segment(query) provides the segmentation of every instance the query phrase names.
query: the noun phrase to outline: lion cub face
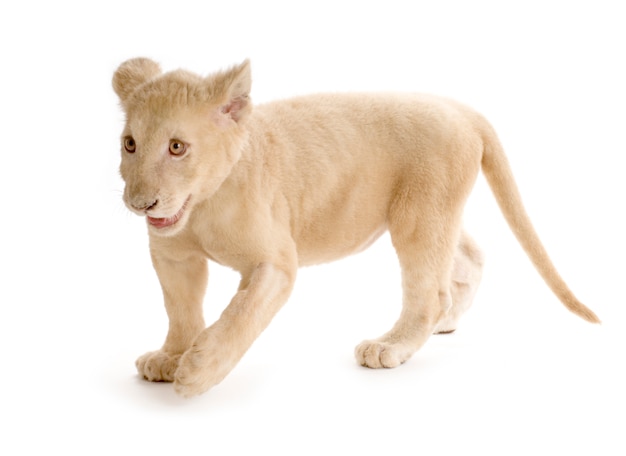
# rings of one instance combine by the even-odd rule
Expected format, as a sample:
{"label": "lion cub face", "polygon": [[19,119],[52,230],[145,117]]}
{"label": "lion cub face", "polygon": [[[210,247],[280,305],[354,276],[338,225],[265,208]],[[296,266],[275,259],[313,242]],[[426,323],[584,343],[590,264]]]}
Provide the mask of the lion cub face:
{"label": "lion cub face", "polygon": [[121,158],[120,172],[125,184],[123,199],[128,208],[139,215],[145,216],[151,233],[164,236],[176,234],[184,228],[195,207],[210,197],[224,181],[239,158],[241,147],[247,136],[241,124],[251,107],[249,102],[250,74],[248,61],[226,72],[204,78],[182,71],[162,74],[158,65],[147,59],[132,59],[122,64],[114,74],[113,85],[126,114],[126,124],[121,137]]}

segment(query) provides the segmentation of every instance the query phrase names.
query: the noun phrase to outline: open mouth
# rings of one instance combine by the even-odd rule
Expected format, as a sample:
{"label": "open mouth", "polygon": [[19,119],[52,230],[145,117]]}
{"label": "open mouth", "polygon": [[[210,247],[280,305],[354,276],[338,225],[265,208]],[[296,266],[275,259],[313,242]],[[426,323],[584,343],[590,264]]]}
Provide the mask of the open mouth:
{"label": "open mouth", "polygon": [[181,219],[184,214],[191,196],[189,196],[184,203],[180,210],[174,215],[172,217],[158,218],[147,216],[147,220],[150,225],[154,227],[159,229],[169,227],[175,224]]}

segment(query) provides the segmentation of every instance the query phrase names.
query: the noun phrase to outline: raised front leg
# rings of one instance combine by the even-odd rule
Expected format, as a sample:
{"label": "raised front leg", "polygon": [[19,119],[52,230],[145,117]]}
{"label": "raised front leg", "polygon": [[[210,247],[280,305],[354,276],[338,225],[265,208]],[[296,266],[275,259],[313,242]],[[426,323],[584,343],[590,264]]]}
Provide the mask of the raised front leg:
{"label": "raised front leg", "polygon": [[214,324],[200,333],[189,350],[181,357],[179,366],[175,376],[175,390],[180,394],[187,397],[203,393],[218,383],[232,370],[254,341],[267,326],[273,317],[287,299],[292,289],[296,271],[296,267],[279,266],[269,263],[261,263],[249,273],[244,274],[238,291],[220,317]]}
{"label": "raised front leg", "polygon": [[160,381],[173,382],[181,355],[192,345],[194,340],[205,327],[202,311],[203,300],[206,289],[208,277],[208,268],[206,259],[196,256],[177,261],[165,258],[154,252],[152,256],[153,263],[162,287],[165,305],[169,320],[169,329],[164,345],[160,350],[147,353],[137,359],[136,366],[139,374],[149,381]]}

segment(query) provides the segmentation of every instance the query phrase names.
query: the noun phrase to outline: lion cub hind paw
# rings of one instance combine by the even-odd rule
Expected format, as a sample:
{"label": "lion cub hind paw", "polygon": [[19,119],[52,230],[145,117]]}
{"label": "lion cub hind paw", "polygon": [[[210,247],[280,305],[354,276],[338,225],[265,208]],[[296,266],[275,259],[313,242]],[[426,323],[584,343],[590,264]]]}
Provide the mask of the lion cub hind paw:
{"label": "lion cub hind paw", "polygon": [[398,366],[410,358],[412,351],[408,350],[403,344],[396,344],[374,341],[364,341],[355,348],[355,356],[358,363],[363,366],[371,368],[393,368]]}
{"label": "lion cub hind paw", "polygon": [[144,379],[154,382],[173,382],[175,373],[178,367],[180,355],[172,355],[160,350],[158,351],[148,352],[137,359],[135,364],[138,372]]}

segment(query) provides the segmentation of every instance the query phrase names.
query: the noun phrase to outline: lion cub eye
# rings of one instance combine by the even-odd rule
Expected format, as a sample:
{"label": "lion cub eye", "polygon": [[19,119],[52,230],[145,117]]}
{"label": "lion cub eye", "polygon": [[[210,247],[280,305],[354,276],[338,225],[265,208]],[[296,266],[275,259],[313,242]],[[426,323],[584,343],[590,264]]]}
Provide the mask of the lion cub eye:
{"label": "lion cub eye", "polygon": [[187,145],[182,142],[178,140],[174,139],[173,138],[170,142],[169,149],[170,154],[174,155],[175,156],[182,156],[186,151]]}
{"label": "lion cub eye", "polygon": [[136,145],[135,141],[132,137],[128,137],[124,139],[124,148],[126,152],[130,153],[134,153],[136,149]]}

